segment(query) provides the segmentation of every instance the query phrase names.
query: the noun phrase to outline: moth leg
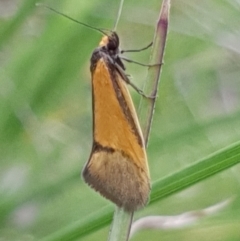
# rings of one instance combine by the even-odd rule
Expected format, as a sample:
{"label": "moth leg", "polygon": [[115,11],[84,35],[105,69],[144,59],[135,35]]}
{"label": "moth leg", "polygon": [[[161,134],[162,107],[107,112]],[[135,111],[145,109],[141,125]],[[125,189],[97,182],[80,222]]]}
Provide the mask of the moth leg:
{"label": "moth leg", "polygon": [[123,56],[120,57],[120,58],[130,63],[134,63],[140,65],[141,66],[150,67],[159,66],[163,64],[163,63],[149,64],[145,64],[132,60],[129,59]]}
{"label": "moth leg", "polygon": [[127,81],[124,79],[126,82],[128,84],[142,96],[148,99],[154,99],[158,96],[155,95],[151,96],[147,95],[142,91],[144,90],[139,89],[136,85],[129,80],[129,78],[127,78],[128,80]]}
{"label": "moth leg", "polygon": [[147,95],[139,88],[133,83],[130,80],[126,74],[122,69],[116,62],[115,64],[116,68],[123,79],[127,84],[128,84],[142,96],[149,99],[155,99],[156,97],[156,95],[150,96]]}
{"label": "moth leg", "polygon": [[121,50],[120,52],[121,54],[127,52],[139,52],[147,49],[153,45],[153,42],[151,42],[151,43],[147,45],[147,46],[140,49],[135,50],[137,49],[133,50]]}

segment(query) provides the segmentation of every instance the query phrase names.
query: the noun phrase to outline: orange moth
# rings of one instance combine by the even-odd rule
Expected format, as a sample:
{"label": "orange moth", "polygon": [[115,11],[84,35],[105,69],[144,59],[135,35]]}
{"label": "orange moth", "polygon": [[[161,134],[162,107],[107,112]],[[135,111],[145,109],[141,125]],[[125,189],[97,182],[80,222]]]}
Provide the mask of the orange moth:
{"label": "orange moth", "polygon": [[85,181],[89,185],[103,196],[125,210],[131,212],[143,207],[147,203],[150,191],[150,179],[144,140],[135,109],[126,84],[130,82],[125,72],[125,68],[119,55],[119,38],[116,32],[112,31],[109,36],[105,34],[100,43],[98,48],[94,49],[91,59],[92,93],[93,123],[93,141],[92,150],[89,159],[84,168],[82,174]]}

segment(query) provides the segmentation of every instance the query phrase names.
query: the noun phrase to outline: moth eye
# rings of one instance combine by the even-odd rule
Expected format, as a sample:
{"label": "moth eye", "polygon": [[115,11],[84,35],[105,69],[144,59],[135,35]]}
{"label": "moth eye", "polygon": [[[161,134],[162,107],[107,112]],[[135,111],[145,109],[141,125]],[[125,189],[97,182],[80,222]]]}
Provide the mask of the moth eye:
{"label": "moth eye", "polygon": [[111,50],[116,51],[118,49],[119,45],[119,39],[116,33],[112,33],[111,37],[110,35],[109,37],[107,46],[109,50]]}
{"label": "moth eye", "polygon": [[116,50],[118,47],[117,43],[113,40],[110,40],[108,44],[108,49],[111,51],[116,51]]}

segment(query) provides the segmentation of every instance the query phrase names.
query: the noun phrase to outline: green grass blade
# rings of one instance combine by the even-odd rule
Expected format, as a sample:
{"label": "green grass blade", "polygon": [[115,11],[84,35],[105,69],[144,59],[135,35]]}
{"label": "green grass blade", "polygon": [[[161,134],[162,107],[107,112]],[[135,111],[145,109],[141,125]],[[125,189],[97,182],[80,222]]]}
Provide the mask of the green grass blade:
{"label": "green grass blade", "polygon": [[153,185],[153,191],[151,197],[151,203],[152,203],[190,186],[216,174],[229,168],[239,163],[240,163],[240,142],[237,142],[203,159],[169,176],[157,181]]}

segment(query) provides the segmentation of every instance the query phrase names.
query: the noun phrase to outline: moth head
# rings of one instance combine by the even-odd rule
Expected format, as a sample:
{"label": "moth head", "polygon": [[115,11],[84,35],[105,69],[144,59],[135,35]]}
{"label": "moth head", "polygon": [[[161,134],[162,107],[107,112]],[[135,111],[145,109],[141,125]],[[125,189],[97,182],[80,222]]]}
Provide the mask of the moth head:
{"label": "moth head", "polygon": [[118,52],[117,49],[118,51],[119,45],[119,38],[116,32],[112,31],[110,35],[104,35],[99,44],[100,47],[106,47],[108,51]]}

